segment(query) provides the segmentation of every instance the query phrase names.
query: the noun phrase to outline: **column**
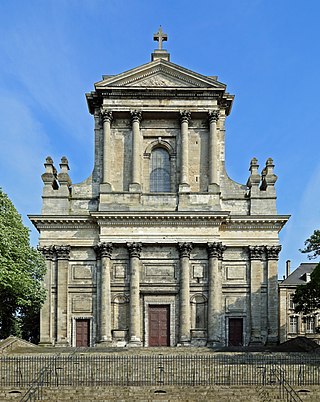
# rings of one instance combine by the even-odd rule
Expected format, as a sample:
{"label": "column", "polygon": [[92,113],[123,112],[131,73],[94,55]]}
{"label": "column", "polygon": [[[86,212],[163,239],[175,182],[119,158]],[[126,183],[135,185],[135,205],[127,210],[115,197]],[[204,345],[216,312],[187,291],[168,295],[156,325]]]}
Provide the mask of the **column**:
{"label": "column", "polygon": [[262,256],[264,252],[264,246],[249,246],[248,250],[250,259],[250,299],[251,331],[250,344],[262,344],[261,331],[261,287],[263,279],[263,267]]}
{"label": "column", "polygon": [[113,118],[112,116],[112,112],[108,110],[102,109],[101,113],[103,124],[103,179],[104,189],[109,192],[112,191],[111,176],[111,160],[112,162],[111,155],[111,123]]}
{"label": "column", "polygon": [[111,268],[111,259],[113,247],[112,243],[107,243],[103,242],[98,244],[95,248],[97,255],[101,259],[100,272],[100,318],[100,337],[99,342],[103,345],[108,346],[112,343],[111,324],[111,276],[110,272]]}
{"label": "column", "polygon": [[278,257],[281,250],[281,245],[273,246],[266,247],[267,263],[267,277],[268,311],[268,335],[267,342],[273,344],[277,344],[279,339],[278,322]]}
{"label": "column", "polygon": [[56,346],[69,346],[68,335],[68,274],[69,260],[70,250],[70,246],[66,245],[61,246],[54,246],[57,258],[57,314],[56,318],[57,326],[57,337]]}
{"label": "column", "polygon": [[127,243],[127,247],[129,252],[130,264],[130,313],[129,346],[142,346],[141,339],[140,300],[140,257],[141,253],[142,245],[141,243]]}
{"label": "column", "polygon": [[191,117],[191,113],[187,111],[180,111],[181,134],[181,149],[180,172],[180,180],[179,191],[190,191],[189,182],[189,162],[188,141],[188,134],[189,136],[188,127],[189,121]]}
{"label": "column", "polygon": [[140,124],[142,117],[141,111],[131,111],[132,129],[132,182],[129,187],[129,191],[141,191],[141,184],[140,182],[141,178],[140,165],[141,167],[140,154]]}
{"label": "column", "polygon": [[224,247],[221,242],[207,243],[208,257],[208,335],[207,333],[208,341],[208,346],[221,346],[221,335],[222,331],[221,327],[222,307],[222,288],[221,265],[220,261],[223,257],[223,253],[226,247]]}
{"label": "column", "polygon": [[179,316],[180,314],[179,340],[180,344],[190,344],[191,315],[190,306],[190,255],[192,248],[192,243],[178,243],[178,247],[180,256],[180,309]]}
{"label": "column", "polygon": [[43,255],[45,259],[46,268],[46,272],[44,277],[43,284],[46,291],[46,298],[42,306],[40,313],[40,340],[39,344],[44,346],[48,346],[52,345],[52,330],[51,326],[52,322],[52,314],[51,316],[52,308],[52,299],[51,295],[52,289],[52,267],[53,261],[55,254],[54,250],[52,246],[45,246],[41,247],[38,247],[38,249]]}
{"label": "column", "polygon": [[219,110],[213,110],[208,113],[209,123],[210,128],[209,137],[209,167],[208,178],[209,182],[208,189],[209,192],[219,192],[218,173],[218,149],[217,126],[217,122],[219,118]]}

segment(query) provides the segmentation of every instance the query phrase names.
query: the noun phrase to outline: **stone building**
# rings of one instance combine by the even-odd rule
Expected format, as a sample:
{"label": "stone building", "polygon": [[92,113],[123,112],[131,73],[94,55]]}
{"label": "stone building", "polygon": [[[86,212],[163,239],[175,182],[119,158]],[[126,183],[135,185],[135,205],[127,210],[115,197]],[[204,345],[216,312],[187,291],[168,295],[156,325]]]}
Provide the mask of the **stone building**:
{"label": "stone building", "polygon": [[218,346],[274,343],[278,341],[278,295],[277,280],[279,245],[278,233],[289,217],[277,215],[274,166],[272,159],[268,159],[261,173],[256,159],[252,158],[248,183],[239,184],[229,178],[225,169],[225,121],[231,110],[234,97],[226,91],[226,85],[218,81],[217,76],[203,76],[171,62],[169,53],[161,46],[167,38],[161,29],[153,36],[158,43],[150,62],[115,76],[104,76],[86,96],[89,110],[94,119],[95,153],[93,174],[81,184],[71,184],[67,159],[63,156],[58,173],[50,156],[45,163],[42,213],[30,218],[40,233],[40,247],[47,261],[46,285],[48,296],[41,313],[41,343],[62,346],[110,345],[149,346],[202,345]]}
{"label": "stone building", "polygon": [[310,275],[318,264],[316,263],[301,263],[291,274],[290,269],[290,261],[287,261],[286,277],[279,283],[279,318],[280,326],[279,330],[281,343],[299,336],[303,336],[311,339],[320,344],[320,317],[319,312],[307,315],[295,312],[295,305],[293,302],[293,296],[298,285],[304,285],[310,281]]}

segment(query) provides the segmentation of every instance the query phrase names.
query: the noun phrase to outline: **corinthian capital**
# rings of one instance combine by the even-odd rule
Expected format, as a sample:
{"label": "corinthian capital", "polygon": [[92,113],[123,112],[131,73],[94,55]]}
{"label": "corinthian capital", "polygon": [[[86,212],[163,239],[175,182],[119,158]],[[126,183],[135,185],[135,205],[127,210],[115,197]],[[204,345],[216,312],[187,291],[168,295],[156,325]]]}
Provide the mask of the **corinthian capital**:
{"label": "corinthian capital", "polygon": [[131,116],[132,123],[136,122],[140,122],[142,119],[142,115],[141,111],[135,110],[133,110],[130,112]]}
{"label": "corinthian capital", "polygon": [[218,110],[213,110],[208,112],[208,118],[210,123],[215,122],[219,119],[220,111]]}
{"label": "corinthian capital", "polygon": [[55,252],[54,247],[52,246],[41,246],[43,247],[38,246],[37,248],[42,254],[46,260],[52,260],[54,258]]}
{"label": "corinthian capital", "polygon": [[130,258],[135,257],[140,258],[142,248],[142,244],[139,242],[135,242],[131,243],[127,243],[127,246],[129,253]]}
{"label": "corinthian capital", "polygon": [[257,259],[261,260],[264,252],[265,247],[263,246],[248,246],[249,256],[251,260],[256,259]]}
{"label": "corinthian capital", "polygon": [[281,251],[281,245],[276,245],[278,246],[266,246],[266,252],[268,260],[278,260],[280,251]]}
{"label": "corinthian capital", "polygon": [[112,243],[108,242],[109,243],[103,242],[99,243],[94,247],[94,249],[98,258],[103,258],[105,257],[111,259],[113,248],[113,247]]}
{"label": "corinthian capital", "polygon": [[54,246],[54,249],[56,253],[58,259],[61,259],[68,260],[70,256],[70,251],[71,247],[68,245],[61,245],[59,246]]}
{"label": "corinthian capital", "polygon": [[226,248],[227,247],[221,244],[223,243],[219,242],[214,242],[212,243],[208,243],[207,246],[209,258],[217,258],[222,260],[223,258],[223,254]]}
{"label": "corinthian capital", "polygon": [[189,111],[185,110],[184,111],[180,111],[180,121],[181,123],[186,122],[188,123],[190,121],[191,117],[191,113]]}
{"label": "corinthian capital", "polygon": [[192,243],[185,242],[181,243],[183,242],[179,243],[178,244],[178,248],[180,256],[180,258],[181,258],[185,257],[190,258],[190,254],[192,250],[193,246]]}
{"label": "corinthian capital", "polygon": [[105,122],[109,122],[111,123],[113,118],[112,111],[102,108],[101,109],[101,113],[102,121]]}

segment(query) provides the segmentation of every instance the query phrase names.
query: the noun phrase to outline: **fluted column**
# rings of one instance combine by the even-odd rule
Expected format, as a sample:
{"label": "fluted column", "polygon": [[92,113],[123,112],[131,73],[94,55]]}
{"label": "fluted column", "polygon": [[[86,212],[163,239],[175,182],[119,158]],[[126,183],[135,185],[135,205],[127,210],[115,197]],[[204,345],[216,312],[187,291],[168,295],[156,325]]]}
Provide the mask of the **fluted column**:
{"label": "fluted column", "polygon": [[140,310],[140,258],[142,246],[141,243],[127,243],[127,247],[129,252],[130,262],[130,313],[129,346],[141,346],[141,333]]}
{"label": "fluted column", "polygon": [[217,346],[221,345],[221,332],[222,334],[221,326],[222,304],[222,282],[220,261],[223,257],[223,253],[225,249],[221,242],[214,242],[212,243],[208,243],[207,247],[208,251],[208,346]]}
{"label": "fluted column", "polygon": [[180,172],[180,180],[179,191],[189,191],[189,153],[188,138],[189,132],[188,128],[189,124],[189,121],[191,117],[191,113],[187,111],[180,111],[181,134],[181,149]]}
{"label": "fluted column", "polygon": [[52,299],[51,295],[52,289],[52,280],[51,282],[52,274],[52,268],[53,260],[55,256],[54,248],[51,246],[45,246],[41,247],[38,247],[38,249],[43,255],[45,259],[46,267],[46,271],[43,282],[47,295],[40,312],[40,344],[44,346],[47,345],[52,345],[52,314],[51,316],[52,308]]}
{"label": "fluted column", "polygon": [[97,255],[101,260],[100,290],[100,337],[99,342],[102,344],[107,346],[112,343],[111,324],[111,277],[110,273],[112,252],[113,248],[112,243],[107,243],[103,242],[98,244],[95,248]]}
{"label": "fluted column", "polygon": [[101,113],[103,124],[103,183],[106,190],[112,191],[111,174],[111,124],[113,117],[112,112],[108,110],[102,109]]}
{"label": "fluted column", "polygon": [[57,324],[57,337],[56,346],[69,346],[68,331],[68,270],[69,264],[70,246],[66,245],[62,245],[60,246],[54,246],[57,258],[57,318],[56,316]]}
{"label": "fluted column", "polygon": [[219,118],[219,110],[213,110],[208,113],[209,123],[210,128],[209,137],[209,171],[208,178],[209,182],[208,189],[209,192],[215,192],[219,191],[218,172],[218,149],[217,126],[217,122]]}
{"label": "fluted column", "polygon": [[188,344],[190,341],[191,317],[190,304],[190,255],[192,248],[192,243],[179,243],[178,246],[180,257],[180,317],[179,340],[181,344]]}
{"label": "fluted column", "polygon": [[278,318],[278,257],[281,250],[281,245],[266,247],[267,263],[267,268],[268,276],[267,274],[268,310],[268,337],[267,339],[268,343],[277,343],[279,339]]}
{"label": "fluted column", "polygon": [[250,343],[262,343],[261,330],[261,286],[263,279],[263,269],[262,256],[264,252],[264,246],[249,246],[248,250],[250,259],[250,299],[251,321],[251,336]]}
{"label": "fluted column", "polygon": [[140,157],[140,124],[142,117],[142,112],[134,110],[136,111],[131,111],[132,131],[132,181],[129,187],[129,191],[141,191],[141,186],[140,179],[141,181],[140,162],[141,164]]}

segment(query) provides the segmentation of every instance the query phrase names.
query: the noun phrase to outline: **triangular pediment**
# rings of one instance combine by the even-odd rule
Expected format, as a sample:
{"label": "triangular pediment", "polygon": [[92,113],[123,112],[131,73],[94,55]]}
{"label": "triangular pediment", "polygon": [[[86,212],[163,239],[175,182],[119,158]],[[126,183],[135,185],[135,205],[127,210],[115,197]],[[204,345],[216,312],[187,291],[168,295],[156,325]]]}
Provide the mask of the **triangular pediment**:
{"label": "triangular pediment", "polygon": [[109,87],[137,87],[146,88],[155,87],[180,88],[207,88],[225,90],[225,85],[210,77],[204,76],[170,62],[163,60],[157,60],[117,75],[105,78],[101,81],[95,84],[96,89],[101,89]]}

